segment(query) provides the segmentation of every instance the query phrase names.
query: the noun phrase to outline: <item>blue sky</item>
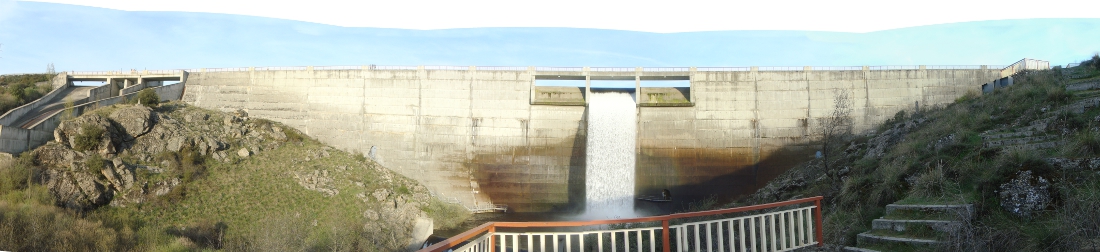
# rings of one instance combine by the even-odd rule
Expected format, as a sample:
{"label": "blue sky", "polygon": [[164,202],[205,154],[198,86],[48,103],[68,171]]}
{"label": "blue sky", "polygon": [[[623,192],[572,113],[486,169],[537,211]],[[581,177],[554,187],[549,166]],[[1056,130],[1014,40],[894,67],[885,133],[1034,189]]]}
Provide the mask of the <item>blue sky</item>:
{"label": "blue sky", "polygon": [[1100,18],[1055,18],[979,21],[921,26],[865,32],[744,30],[736,31],[656,32],[577,28],[473,28],[429,30],[352,27],[253,16],[191,12],[128,11],[64,4],[0,0],[0,73],[42,72],[52,62],[59,71],[85,71],[133,69],[169,69],[261,66],[390,65],[523,66],[807,66],[912,65],[1008,65],[1024,57],[1045,60],[1062,65],[1083,60],[1100,50]]}

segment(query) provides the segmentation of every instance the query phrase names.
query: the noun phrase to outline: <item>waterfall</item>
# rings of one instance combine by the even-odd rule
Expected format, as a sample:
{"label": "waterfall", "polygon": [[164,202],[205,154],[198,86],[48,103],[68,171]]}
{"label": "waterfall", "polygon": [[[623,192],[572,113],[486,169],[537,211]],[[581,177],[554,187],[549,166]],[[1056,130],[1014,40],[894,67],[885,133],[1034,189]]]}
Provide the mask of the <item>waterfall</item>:
{"label": "waterfall", "polygon": [[626,92],[592,92],[588,103],[586,170],[586,204],[583,219],[606,219],[634,217],[635,158],[636,128],[636,104],[631,94]]}

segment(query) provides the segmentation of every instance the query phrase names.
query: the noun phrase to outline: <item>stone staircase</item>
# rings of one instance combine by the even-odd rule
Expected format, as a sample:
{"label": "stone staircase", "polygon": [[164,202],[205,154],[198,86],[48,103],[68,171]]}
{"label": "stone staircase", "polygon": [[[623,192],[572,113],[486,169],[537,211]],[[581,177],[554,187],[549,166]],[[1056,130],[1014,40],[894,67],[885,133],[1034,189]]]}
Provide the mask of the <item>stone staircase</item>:
{"label": "stone staircase", "polygon": [[972,219],[974,214],[974,207],[970,204],[946,205],[917,205],[891,204],[886,206],[886,212],[884,216],[872,221],[872,230],[857,235],[857,247],[845,247],[844,251],[857,251],[861,252],[880,251],[921,251],[932,250],[944,243],[942,237],[946,234],[957,232],[963,227],[964,221]]}
{"label": "stone staircase", "polygon": [[993,149],[997,148],[1005,150],[1026,150],[1047,149],[1056,147],[1064,142],[1058,135],[1046,132],[1049,122],[1056,118],[1052,117],[1044,119],[1030,122],[1027,126],[987,132],[981,134],[984,149]]}

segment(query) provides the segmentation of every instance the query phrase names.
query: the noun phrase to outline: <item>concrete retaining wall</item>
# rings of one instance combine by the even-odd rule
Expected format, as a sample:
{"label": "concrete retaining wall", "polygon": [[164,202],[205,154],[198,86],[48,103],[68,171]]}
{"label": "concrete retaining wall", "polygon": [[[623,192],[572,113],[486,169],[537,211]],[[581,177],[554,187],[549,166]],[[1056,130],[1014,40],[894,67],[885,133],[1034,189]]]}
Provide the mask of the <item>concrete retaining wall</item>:
{"label": "concrete retaining wall", "polygon": [[54,88],[54,89],[42,97],[36,100],[13,109],[0,116],[0,125],[7,126],[13,124],[17,120],[30,111],[46,104],[55,97],[64,89],[63,86],[68,86],[67,75],[62,72],[52,79],[51,84]]}
{"label": "concrete retaining wall", "polygon": [[[252,116],[283,122],[338,148],[366,153],[375,147],[375,159],[387,167],[423,183],[436,192],[455,197],[470,206],[487,202],[502,203],[517,211],[541,211],[583,204],[586,130],[586,107],[545,105],[555,100],[531,92],[535,70],[521,71],[449,70],[337,70],[189,72],[183,100],[193,105],[226,111],[244,109]],[[811,139],[814,120],[831,112],[833,89],[845,91],[852,97],[857,129],[863,130],[894,115],[897,111],[949,103],[969,91],[980,92],[980,85],[999,77],[999,70],[772,71],[680,72],[670,74],[689,75],[693,85],[690,90],[643,89],[643,93],[662,93],[672,100],[691,98],[692,107],[643,107],[639,109],[638,144],[638,192],[643,193],[670,187],[675,195],[693,197],[698,186],[729,186],[731,194],[753,190],[795,163],[806,159],[814,149],[804,144]],[[584,93],[570,87],[561,97],[574,103]],[[536,87],[539,94],[553,90],[549,87]]]}
{"label": "concrete retaining wall", "polygon": [[123,95],[137,92],[147,87],[147,83],[139,83],[141,84],[136,84],[129,87],[124,88],[119,91],[119,94]]}
{"label": "concrete retaining wall", "polygon": [[119,90],[116,84],[111,83],[107,83],[107,84],[88,90],[88,100],[93,101],[104,99],[120,95],[119,94]]}

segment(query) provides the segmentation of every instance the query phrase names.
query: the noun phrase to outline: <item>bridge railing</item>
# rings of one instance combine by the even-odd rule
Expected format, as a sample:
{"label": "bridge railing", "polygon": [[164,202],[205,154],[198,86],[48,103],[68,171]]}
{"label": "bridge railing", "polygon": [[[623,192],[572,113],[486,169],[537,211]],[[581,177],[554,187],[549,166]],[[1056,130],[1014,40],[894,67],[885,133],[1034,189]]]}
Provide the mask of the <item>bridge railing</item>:
{"label": "bridge railing", "polygon": [[[307,70],[308,68],[309,67],[301,66],[285,66],[283,67],[256,67],[252,69],[255,71],[296,71]],[[247,69],[244,70],[247,71]]]}
{"label": "bridge railing", "polygon": [[[421,250],[420,252],[457,251],[459,252],[490,251],[663,251],[783,251],[823,244],[821,209],[821,196],[766,204],[716,210],[627,219],[563,222],[489,222]],[[573,228],[596,226],[597,230],[524,232],[522,229]],[[726,215],[752,211],[767,211],[763,213],[732,217]],[[645,227],[639,224],[660,222],[660,226]],[[521,229],[517,232],[503,229]],[[717,219],[695,220],[708,217]],[[624,228],[606,228],[617,226]]]}
{"label": "bridge railing", "polygon": [[[896,66],[772,66],[750,67],[695,67],[696,71],[712,72],[717,71],[752,71],[753,67],[760,71],[804,71],[808,70],[827,71],[853,71],[866,69],[871,71],[886,70],[950,70],[954,69],[965,70],[971,70],[982,69],[983,65],[898,65]],[[486,71],[527,71],[529,67],[503,66],[406,66],[382,65],[363,65],[361,66],[316,66],[311,68],[315,70],[440,70],[467,71],[472,69]],[[249,71],[302,71],[312,69],[307,66],[283,66],[279,67],[247,67],[153,70],[147,70],[142,72],[118,71],[74,71],[69,73],[75,75],[105,75],[147,73],[156,74],[177,73],[181,71],[194,72],[226,72]],[[1049,67],[1049,62],[1030,59],[1025,59],[1010,66],[988,65],[984,67],[988,69],[999,69],[1004,68],[1004,72],[1012,69],[1040,69],[1041,65]],[[692,67],[642,67],[641,72],[686,72],[691,71]],[[590,72],[637,72],[637,67],[587,67]],[[584,71],[585,67],[534,67],[535,71],[546,72],[579,72]]]}
{"label": "bridge railing", "polygon": [[536,67],[535,70],[538,71],[562,71],[564,72],[569,71],[578,72],[583,71],[584,67]]}
{"label": "bridge railing", "polygon": [[802,71],[806,70],[806,67],[802,66],[794,67],[796,66],[764,66],[762,67],[758,67],[758,71]]}
{"label": "bridge railing", "polygon": [[1033,59],[1024,58],[1011,65],[1008,66],[1001,70],[1001,76],[1006,77],[1011,76],[1021,71],[1028,70],[1039,70],[1050,69],[1050,65],[1048,61],[1037,60]]}
{"label": "bridge railing", "polygon": [[697,66],[696,71],[718,72],[733,71],[750,71],[753,69],[750,67],[698,67]]}

